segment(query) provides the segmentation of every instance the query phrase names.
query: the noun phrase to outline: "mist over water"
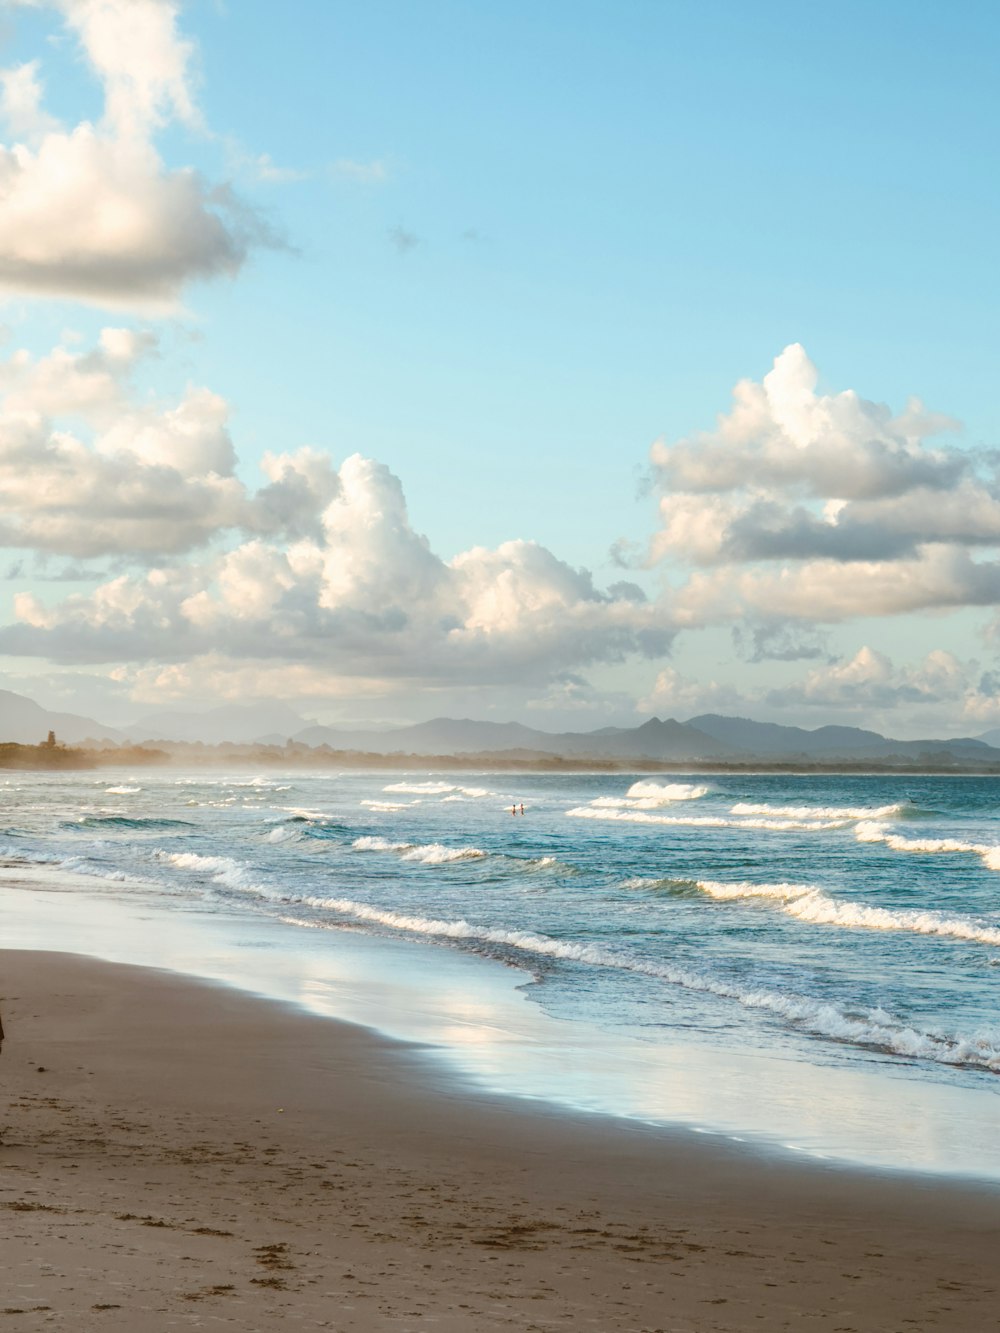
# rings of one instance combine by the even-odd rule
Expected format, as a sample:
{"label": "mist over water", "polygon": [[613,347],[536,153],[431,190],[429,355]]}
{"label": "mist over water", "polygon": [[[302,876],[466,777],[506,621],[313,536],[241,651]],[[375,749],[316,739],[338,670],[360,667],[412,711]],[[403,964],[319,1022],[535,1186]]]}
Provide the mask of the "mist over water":
{"label": "mist over water", "polygon": [[[359,932],[515,966],[529,1002],[554,1019],[586,1024],[606,1037],[673,1051],[689,1045],[727,1057],[773,1057],[830,1077],[840,1070],[992,1097],[1000,1091],[1000,786],[994,779],[743,775],[657,781],[617,775],[184,774],[162,771],[113,775],[30,775],[5,782],[1,850],[9,869],[42,863],[84,875],[89,890],[180,915],[245,920],[289,950],[308,930],[311,949],[330,948]],[[615,1110],[614,1073],[607,1070],[603,1103]]]}

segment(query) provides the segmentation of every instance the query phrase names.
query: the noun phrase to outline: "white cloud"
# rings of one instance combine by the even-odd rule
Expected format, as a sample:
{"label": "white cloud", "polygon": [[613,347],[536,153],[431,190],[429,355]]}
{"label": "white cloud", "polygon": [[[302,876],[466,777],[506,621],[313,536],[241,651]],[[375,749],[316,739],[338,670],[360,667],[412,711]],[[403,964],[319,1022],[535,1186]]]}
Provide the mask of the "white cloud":
{"label": "white cloud", "polygon": [[865,644],[854,655],[812,670],[800,681],[767,693],[768,704],[780,706],[806,706],[828,712],[833,709],[860,712],[875,710],[895,710],[904,706],[935,707],[945,704],[969,717],[983,697],[978,662],[961,662],[954,654],[944,650],[934,650],[913,666],[896,666],[887,655]]}
{"label": "white cloud", "polygon": [[777,687],[749,681],[736,685],[708,678],[685,676],[670,666],[658,673],[651,691],[638,701],[637,711],[687,719],[705,712],[760,718],[782,723],[812,727],[833,721],[876,726],[887,734],[954,734],[957,726],[973,733],[985,723],[1000,721],[1000,674],[983,670],[978,660],[962,660],[948,650],[936,649],[912,663],[896,664],[888,655],[866,644],[852,654],[810,669],[796,679]]}
{"label": "white cloud", "polygon": [[966,468],[962,455],[925,448],[924,439],[957,426],[950,418],[927,412],[916,399],[895,417],[885,405],[869,402],[850,390],[830,395],[817,394],[818,373],[799,343],[784,349],[760,384],[745,379],[734,387],[732,411],[719,417],[716,430],[673,445],[658,441],[651,456],[665,486],[682,491],[723,493],[771,485],[799,488],[804,494],[860,500],[901,494],[918,486],[947,489]]}
{"label": "white cloud", "polygon": [[152,143],[157,130],[175,120],[196,128],[199,122],[190,75],[192,47],[177,31],[178,4],[165,0],[19,0],[36,8],[56,7],[75,36],[104,91],[104,115],[98,124],[59,125],[43,112],[37,62],[4,72],[1,109],[15,142],[0,146],[0,287],[12,292],[73,298],[103,305],[155,310],[173,307],[185,282],[237,272],[252,245],[276,243],[267,226],[225,188],[211,186],[191,169],[169,170]]}
{"label": "white cloud", "polygon": [[745,695],[735,687],[712,680],[694,679],[684,676],[671,666],[659,672],[649,693],[639,699],[636,705],[637,712],[684,719],[708,712],[728,713],[745,707],[747,701]]}
{"label": "white cloud", "polygon": [[0,368],[0,545],[82,558],[153,559],[190,550],[234,530],[298,537],[313,530],[339,484],[327,459],[305,450],[293,455],[269,455],[265,461],[267,484],[254,496],[235,475],[236,456],[228,429],[228,404],[214,392],[192,386],[171,406],[135,401],[129,378],[138,360],[156,350],[156,340],[140,331],[106,328],[94,349],[72,351],[63,346],[39,360],[17,350]]}
{"label": "white cloud", "polygon": [[830,623],[860,616],[892,615],[915,610],[989,604],[1000,600],[1000,568],[990,552],[1000,544],[1000,485],[992,458],[956,448],[931,448],[927,439],[958,424],[912,401],[898,415],[849,391],[824,395],[817,391],[817,372],[799,345],[781,353],[761,383],[743,381],[735,387],[732,411],[720,417],[715,430],[671,445],[660,441],[652,449],[654,472],[663,492],[660,502],[661,529],[650,545],[649,560],[695,570],[679,585],[674,606],[679,619],[691,626],[752,616]]}
{"label": "white cloud", "polygon": [[638,598],[632,588],[602,594],[585,571],[572,569],[537,544],[511,541],[494,550],[476,548],[445,562],[410,524],[400,482],[386,467],[355,455],[345,461],[334,479],[312,453],[270,462],[272,474],[287,479],[290,467],[333,494],[319,518],[319,534],[281,544],[255,537],[197,563],[178,562],[107,582],[91,594],[71,596],[52,608],[26,593],[15,604],[19,623],[0,632],[0,651],[43,655],[66,662],[183,663],[215,656],[264,670],[280,661],[325,674],[331,683],[343,678],[487,685],[543,683],[587,662],[616,661],[632,654],[662,655],[672,637],[660,610]]}
{"label": "white cloud", "polygon": [[33,61],[18,66],[0,71],[0,117],[17,140],[28,143],[35,143],[46,134],[58,129],[58,122],[42,110],[42,90],[38,77],[38,61]]}
{"label": "white cloud", "polygon": [[336,678],[323,665],[265,662],[239,663],[222,654],[210,653],[182,663],[150,666],[124,666],[115,668],[110,674],[117,684],[125,688],[132,702],[158,705],[195,699],[205,703],[229,701],[292,699],[298,700],[379,699],[393,694],[398,689],[396,681],[370,678]]}
{"label": "white cloud", "polygon": [[950,546],[930,546],[912,560],[843,563],[831,560],[815,560],[773,569],[727,567],[707,573],[695,571],[671,602],[678,623],[691,628],[710,623],[736,622],[757,615],[820,623],[842,622],[856,618],[890,616],[925,610],[1000,604],[1000,561],[973,561],[966,551]]}

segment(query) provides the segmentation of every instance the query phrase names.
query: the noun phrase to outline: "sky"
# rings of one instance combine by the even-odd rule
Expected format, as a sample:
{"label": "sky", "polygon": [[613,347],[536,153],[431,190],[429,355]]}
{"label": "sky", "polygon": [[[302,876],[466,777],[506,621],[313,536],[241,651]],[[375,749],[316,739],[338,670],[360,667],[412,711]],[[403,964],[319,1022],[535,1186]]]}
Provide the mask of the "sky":
{"label": "sky", "polygon": [[397,723],[450,714],[578,730],[715,711],[807,726],[846,722],[901,736],[979,734],[1000,724],[1000,414],[998,410],[1000,10],[990,1],[793,4],[778,0],[504,1],[294,0],[279,9],[263,0],[0,0],[0,544],[0,685],[117,724],[156,710],[280,699],[319,721]]}

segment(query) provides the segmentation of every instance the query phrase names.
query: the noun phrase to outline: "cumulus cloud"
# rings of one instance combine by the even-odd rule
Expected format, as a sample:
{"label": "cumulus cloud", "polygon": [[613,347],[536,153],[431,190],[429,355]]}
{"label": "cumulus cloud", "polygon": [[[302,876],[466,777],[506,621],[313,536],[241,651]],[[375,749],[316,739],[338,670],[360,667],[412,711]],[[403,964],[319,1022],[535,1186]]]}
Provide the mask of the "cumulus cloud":
{"label": "cumulus cloud", "polygon": [[849,390],[832,394],[818,393],[818,373],[799,345],[785,348],[761,383],[744,381],[735,386],[732,410],[719,418],[715,430],[672,444],[660,441],[651,450],[662,525],[650,548],[648,560],[695,568],[677,594],[677,615],[689,625],[752,616],[825,622],[938,607],[990,604],[1000,595],[997,564],[989,552],[1000,544],[1000,486],[994,457],[956,448],[931,447],[930,437],[959,428],[953,420],[927,410],[915,398],[898,414]]}
{"label": "cumulus cloud", "polygon": [[175,563],[109,580],[90,594],[72,596],[52,608],[26,592],[15,600],[17,623],[0,631],[0,651],[45,656],[65,662],[181,663],[217,656],[261,667],[286,661],[330,676],[430,683],[543,683],[585,663],[617,661],[633,654],[663,655],[673,636],[660,611],[626,588],[623,595],[598,590],[588,572],[571,568],[535,542],[511,541],[494,550],[476,547],[446,562],[411,525],[400,482],[385,466],[354,455],[332,476],[311,453],[271,463],[279,485],[287,481],[290,466],[331,496],[320,517],[318,534],[282,542],[253,537],[201,561]]}
{"label": "cumulus cloud", "polygon": [[89,351],[60,347],[40,359],[18,350],[0,368],[0,545],[84,559],[104,556],[146,560],[181,554],[235,530],[296,538],[314,530],[338,483],[328,460],[305,450],[293,455],[268,455],[263,462],[267,483],[254,495],[235,474],[236,456],[228,428],[229,405],[210,390],[192,386],[170,406],[136,401],[129,379],[138,361],[156,351],[156,339],[142,331],[108,328]]}
{"label": "cumulus cloud", "polygon": [[888,734],[912,731],[926,735],[928,728],[953,735],[957,724],[973,733],[985,723],[1000,721],[1000,674],[983,669],[978,660],[963,660],[947,650],[936,649],[914,662],[897,664],[886,654],[866,644],[851,655],[833,659],[778,687],[746,682],[736,686],[707,677],[686,676],[671,667],[659,671],[649,692],[638,700],[637,711],[687,719],[708,711],[816,726],[839,716],[844,722],[876,724]]}
{"label": "cumulus cloud", "polygon": [[196,128],[200,122],[192,91],[191,46],[178,32],[175,0],[18,0],[25,6],[57,9],[104,89],[104,111],[100,122],[63,126],[43,111],[38,62],[3,71],[0,108],[14,142],[0,146],[0,287],[13,292],[74,298],[99,304],[153,309],[173,307],[183,284],[193,279],[236,273],[253,245],[275,243],[274,232],[224,187],[212,186],[191,169],[168,170],[153,144],[156,132],[174,121]]}
{"label": "cumulus cloud", "polygon": [[831,710],[862,715],[936,712],[938,716],[958,717],[972,728],[982,723],[1000,720],[1000,677],[994,672],[984,671],[976,660],[963,661],[949,651],[936,649],[914,664],[896,665],[889,656],[866,644],[851,657],[837,660],[807,673],[802,680],[767,692],[762,701],[767,707],[815,709],[819,716],[828,716]]}
{"label": "cumulus cloud", "polygon": [[734,686],[723,684],[711,679],[695,679],[682,674],[671,666],[659,672],[650,691],[636,702],[636,710],[641,713],[680,718],[687,718],[708,712],[730,713],[745,707],[747,703],[746,695]]}
{"label": "cumulus cloud", "polygon": [[966,467],[962,456],[926,449],[926,438],[958,425],[948,417],[928,412],[915,398],[896,416],[885,405],[869,402],[850,390],[828,395],[817,394],[818,372],[799,343],[785,348],[760,384],[744,379],[734,388],[732,411],[720,417],[715,430],[672,445],[660,441],[653,447],[652,458],[664,481],[677,490],[720,494],[758,485],[797,486],[813,496],[867,499],[902,494],[916,487],[948,488]]}

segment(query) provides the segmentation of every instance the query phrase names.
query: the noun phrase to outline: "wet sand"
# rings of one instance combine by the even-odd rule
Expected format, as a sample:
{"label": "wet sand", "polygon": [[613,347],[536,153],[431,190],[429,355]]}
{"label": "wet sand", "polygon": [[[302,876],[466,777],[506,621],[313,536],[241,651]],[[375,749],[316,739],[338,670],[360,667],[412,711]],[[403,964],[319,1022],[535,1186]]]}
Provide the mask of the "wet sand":
{"label": "wet sand", "polygon": [[423,1051],[278,1004],[165,973],[56,953],[0,952],[0,1003],[7,1034],[0,1063],[0,1220],[3,1228],[0,1327],[155,1332],[176,1328],[386,1330],[594,1330],[598,1333],[738,1333],[751,1329],[829,1330],[833,1333],[983,1333],[1000,1328],[1000,1188],[846,1170],[769,1155],[721,1140],[476,1094],[449,1080]]}

